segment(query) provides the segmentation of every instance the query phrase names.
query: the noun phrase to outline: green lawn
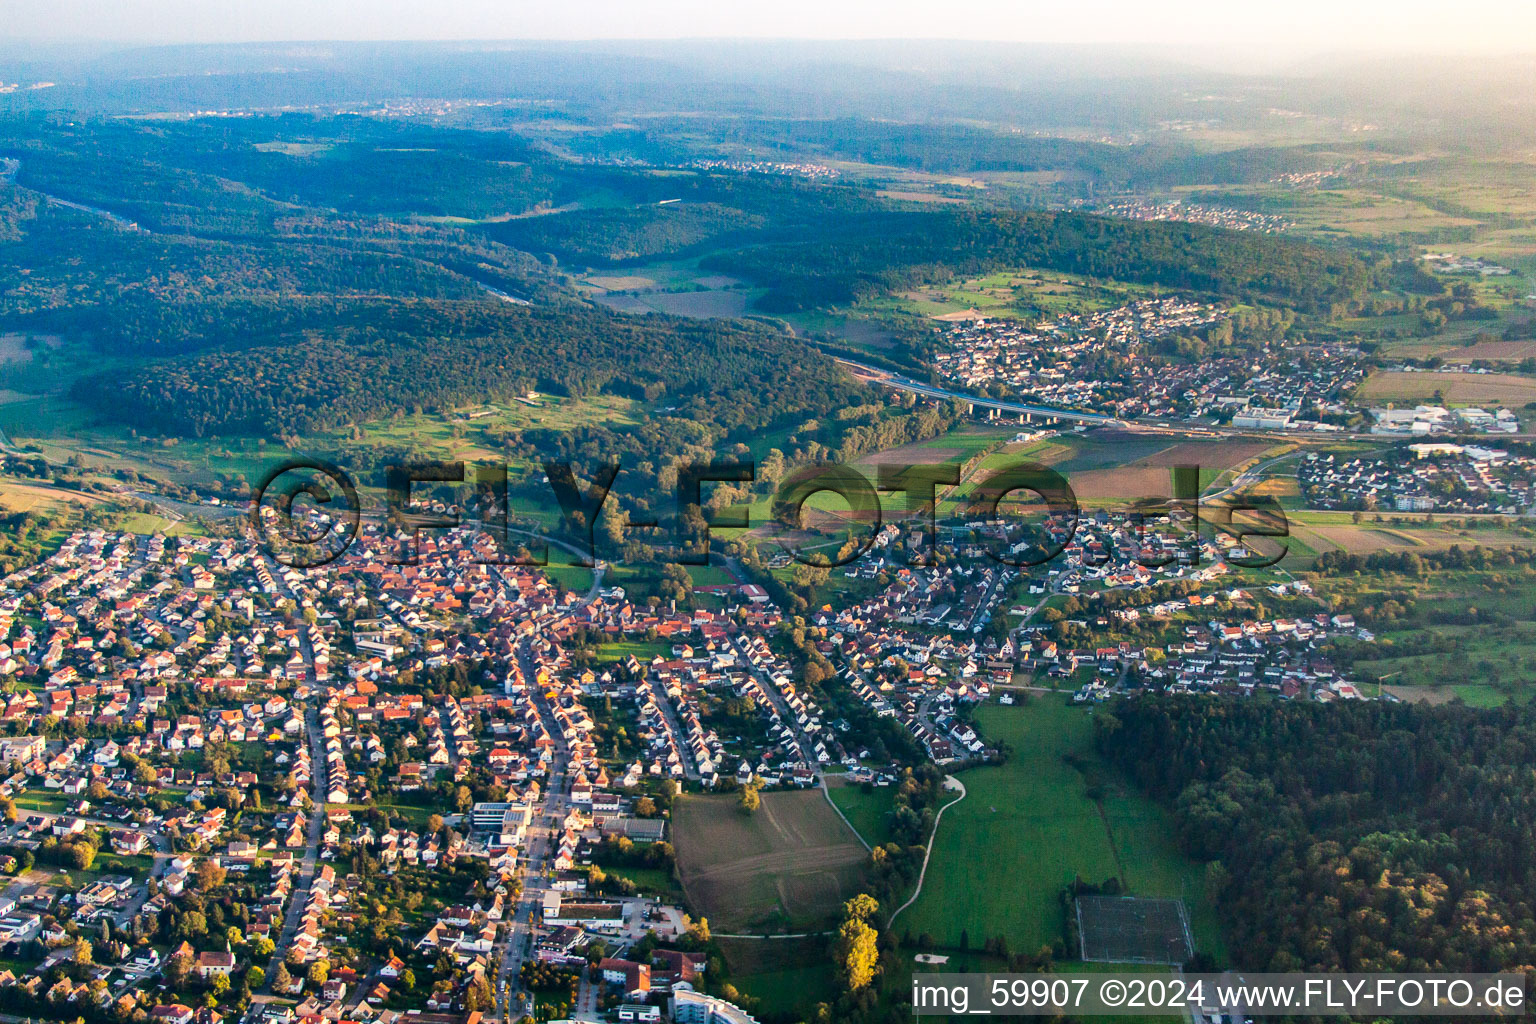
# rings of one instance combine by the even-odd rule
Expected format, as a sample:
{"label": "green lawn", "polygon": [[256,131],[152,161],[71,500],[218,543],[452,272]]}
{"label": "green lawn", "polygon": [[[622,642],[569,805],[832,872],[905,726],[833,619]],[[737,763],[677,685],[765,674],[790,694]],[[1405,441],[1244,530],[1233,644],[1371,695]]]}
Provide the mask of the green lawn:
{"label": "green lawn", "polygon": [[[967,798],[946,812],[938,833],[922,896],[897,923],[898,934],[930,935],[935,945],[958,946],[962,932],[974,948],[996,935],[1006,936],[1012,948],[1034,950],[1063,938],[1061,891],[1075,876],[1096,883],[1119,875],[1133,895],[1186,897],[1199,947],[1223,955],[1212,909],[1203,902],[1201,880],[1204,867],[1182,855],[1175,846],[1168,814],[1098,763],[1091,744],[1092,713],[1051,696],[1012,708],[989,704],[978,711],[978,723],[987,738],[1011,744],[1014,754],[1005,766],[972,769],[958,776],[967,788]],[[1103,794],[1099,804],[1089,797],[1090,787]],[[1083,771],[1066,762],[1071,756]]]}
{"label": "green lawn", "polygon": [[564,586],[567,590],[584,594],[592,585],[593,571],[588,568],[563,564],[569,553],[551,547],[549,564],[540,568],[540,571],[554,582]]}
{"label": "green lawn", "polygon": [[659,655],[665,658],[671,658],[671,642],[637,640],[636,641],[625,640],[601,645],[597,655],[598,660],[604,662],[621,661],[632,655],[644,665]]}
{"label": "green lawn", "polygon": [[15,796],[14,801],[19,809],[46,811],[52,813],[62,813],[68,805],[78,801],[80,797],[67,796],[59,792],[46,790],[28,790]]}
{"label": "green lawn", "polygon": [[[115,875],[128,874],[138,878],[146,877],[154,866],[154,857],[148,854],[128,855],[120,855],[109,852],[102,852],[96,857],[91,870],[98,875]],[[78,879],[84,872],[73,872]]]}
{"label": "green lawn", "polygon": [[445,810],[400,803],[376,803],[372,805],[357,803],[348,803],[340,806],[357,815],[367,811],[371,807],[382,811],[393,817],[397,816],[402,817],[418,828],[425,826],[429,818],[435,813],[449,813]]}
{"label": "green lawn", "polygon": [[604,873],[610,876],[626,878],[635,884],[641,893],[652,895],[669,896],[680,892],[670,870],[656,868],[632,867],[603,867]]}
{"label": "green lawn", "polygon": [[798,1011],[808,1016],[817,1002],[829,1002],[836,997],[837,989],[827,952],[817,940],[718,939],[731,971],[730,982],[747,995],[762,1000],[764,1010],[779,1013]]}
{"label": "green lawn", "polygon": [[888,816],[895,806],[896,786],[876,787],[867,794],[860,784],[829,783],[829,793],[834,803],[849,821],[864,840],[874,846],[883,845],[890,840]]}

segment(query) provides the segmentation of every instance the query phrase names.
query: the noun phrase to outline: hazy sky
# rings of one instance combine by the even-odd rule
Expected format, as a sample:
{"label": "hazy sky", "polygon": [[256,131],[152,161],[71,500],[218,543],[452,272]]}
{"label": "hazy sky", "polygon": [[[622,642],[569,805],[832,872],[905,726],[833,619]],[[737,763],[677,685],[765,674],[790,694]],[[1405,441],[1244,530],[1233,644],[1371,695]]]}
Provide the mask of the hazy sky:
{"label": "hazy sky", "polygon": [[942,38],[1029,42],[1202,45],[1273,50],[1390,50],[1511,52],[1536,50],[1536,3],[1531,0],[1281,0],[1185,0],[1176,3],[1135,0],[637,0],[165,0],[0,0],[0,39],[190,42],[299,40],[574,39],[736,37],[839,39],[886,38]]}

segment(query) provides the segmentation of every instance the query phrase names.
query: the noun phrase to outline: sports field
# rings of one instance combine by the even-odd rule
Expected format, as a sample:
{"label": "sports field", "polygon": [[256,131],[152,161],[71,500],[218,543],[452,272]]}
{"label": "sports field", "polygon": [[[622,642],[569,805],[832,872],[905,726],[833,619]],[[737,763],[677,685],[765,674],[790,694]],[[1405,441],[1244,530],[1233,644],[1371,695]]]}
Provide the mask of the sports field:
{"label": "sports field", "polygon": [[898,930],[915,938],[927,933],[935,947],[958,948],[963,933],[973,949],[995,936],[1005,936],[1013,949],[1033,950],[1063,941],[1066,908],[1059,895],[1075,876],[1096,884],[1117,876],[1130,893],[1141,896],[1184,897],[1189,906],[1197,948],[1220,953],[1220,938],[1201,886],[1203,866],[1182,855],[1175,844],[1169,815],[1101,765],[1092,752],[1092,711],[1067,704],[1059,697],[1044,697],[1016,707],[985,704],[976,714],[984,736],[1010,744],[1014,754],[1004,766],[973,769],[960,774],[969,795],[944,813],[921,897],[898,923]]}
{"label": "sports field", "polygon": [[714,932],[796,931],[826,927],[835,917],[843,901],[857,894],[868,853],[818,791],[763,793],[761,808],[752,816],[740,811],[736,795],[686,797],[673,808],[678,877],[694,913],[708,918]]}
{"label": "sports field", "polygon": [[1179,965],[1187,962],[1194,952],[1187,916],[1181,900],[1097,895],[1083,895],[1076,902],[1076,914],[1080,937],[1081,958],[1085,961],[1103,963],[1141,963]]}

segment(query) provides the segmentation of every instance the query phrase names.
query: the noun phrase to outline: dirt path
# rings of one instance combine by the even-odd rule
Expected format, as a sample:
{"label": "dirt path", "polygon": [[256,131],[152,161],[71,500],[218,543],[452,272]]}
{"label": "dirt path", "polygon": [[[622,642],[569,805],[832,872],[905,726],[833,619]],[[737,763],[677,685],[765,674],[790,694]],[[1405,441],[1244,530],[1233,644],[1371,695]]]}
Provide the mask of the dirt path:
{"label": "dirt path", "polygon": [[933,847],[944,814],[948,809],[966,798],[967,792],[962,782],[953,776],[946,776],[946,786],[959,789],[959,795],[941,808],[935,818],[934,828],[928,842],[917,885],[912,895],[899,907],[891,915],[888,926],[894,925],[896,918],[916,901],[921,893]]}
{"label": "dirt path", "polygon": [[833,810],[863,846],[866,851],[872,851],[871,845],[859,832],[853,825],[831,797],[825,773],[822,773],[820,783],[822,793]]}

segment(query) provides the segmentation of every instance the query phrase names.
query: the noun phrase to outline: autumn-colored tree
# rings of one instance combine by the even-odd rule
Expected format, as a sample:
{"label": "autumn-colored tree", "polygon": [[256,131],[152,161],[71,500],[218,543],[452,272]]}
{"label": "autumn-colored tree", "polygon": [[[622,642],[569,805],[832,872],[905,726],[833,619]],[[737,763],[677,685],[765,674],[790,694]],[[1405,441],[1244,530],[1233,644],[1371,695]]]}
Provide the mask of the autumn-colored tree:
{"label": "autumn-colored tree", "polygon": [[835,946],[835,962],[841,977],[850,992],[856,992],[867,987],[873,980],[879,968],[878,934],[868,922],[878,911],[880,904],[869,894],[859,894],[844,903],[844,921],[839,930]]}
{"label": "autumn-colored tree", "polygon": [[201,892],[208,893],[224,884],[228,872],[211,858],[205,858],[199,862],[197,869],[198,887]]}
{"label": "autumn-colored tree", "polygon": [[842,980],[850,992],[856,992],[868,986],[874,979],[878,966],[877,933],[867,922],[860,920],[848,920],[840,927],[835,949],[835,962]]}

